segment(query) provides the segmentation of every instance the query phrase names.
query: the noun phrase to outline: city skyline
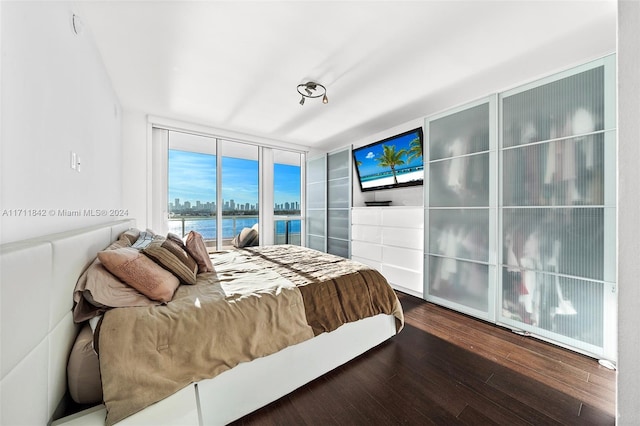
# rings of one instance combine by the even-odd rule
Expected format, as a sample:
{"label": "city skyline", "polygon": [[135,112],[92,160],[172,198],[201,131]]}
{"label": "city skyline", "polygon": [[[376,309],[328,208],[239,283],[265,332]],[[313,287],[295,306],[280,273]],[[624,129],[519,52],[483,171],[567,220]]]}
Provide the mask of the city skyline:
{"label": "city skyline", "polygon": [[[210,211],[214,211],[216,208],[216,201],[209,201],[195,200],[195,202],[188,200],[181,202],[180,198],[175,198],[173,202],[169,202],[169,211],[171,212],[181,210],[179,211],[190,210],[199,212]],[[248,203],[237,203],[234,199],[228,200],[223,200],[223,211],[236,211],[259,210],[259,203],[254,204]],[[274,210],[300,210],[300,202],[293,200],[295,201],[286,201],[283,203],[274,203]]]}

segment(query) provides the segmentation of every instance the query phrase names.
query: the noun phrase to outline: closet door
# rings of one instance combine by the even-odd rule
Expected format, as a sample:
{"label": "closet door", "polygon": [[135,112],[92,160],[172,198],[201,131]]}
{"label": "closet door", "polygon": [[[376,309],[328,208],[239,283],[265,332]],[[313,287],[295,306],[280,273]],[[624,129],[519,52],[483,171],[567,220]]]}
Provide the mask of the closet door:
{"label": "closet door", "polygon": [[327,154],[327,158],[327,252],[333,254],[348,258],[350,257],[350,236],[351,178],[351,148],[341,150]]}
{"label": "closet door", "polygon": [[501,174],[500,225],[501,258],[500,262],[498,322],[531,333],[589,354],[614,360],[616,343],[615,224],[616,210],[615,187],[615,82],[614,57],[609,57],[502,94],[500,98],[502,125],[500,143]]}
{"label": "closet door", "polygon": [[322,156],[313,159],[309,159],[307,163],[306,218],[306,243],[307,247],[326,252],[326,224],[327,220],[326,209],[327,204],[326,183],[326,156]]}
{"label": "closet door", "polygon": [[496,97],[490,97],[427,119],[425,124],[426,144],[428,156],[428,178],[425,184],[425,283],[424,296],[428,300],[486,320],[495,321],[495,280],[497,265],[496,247],[497,195],[497,170]]}

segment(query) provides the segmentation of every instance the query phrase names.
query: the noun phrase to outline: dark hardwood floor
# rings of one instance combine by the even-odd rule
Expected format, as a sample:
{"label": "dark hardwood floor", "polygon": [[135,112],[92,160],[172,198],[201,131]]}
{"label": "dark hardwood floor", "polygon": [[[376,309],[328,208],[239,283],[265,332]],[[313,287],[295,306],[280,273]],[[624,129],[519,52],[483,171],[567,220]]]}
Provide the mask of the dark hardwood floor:
{"label": "dark hardwood floor", "polygon": [[609,425],[615,423],[615,393],[616,373],[600,366],[596,360],[507,330],[428,303],[421,299],[399,293],[406,317],[405,328],[396,336],[352,361],[271,404],[237,421],[233,425],[425,425],[429,424],[512,425]]}

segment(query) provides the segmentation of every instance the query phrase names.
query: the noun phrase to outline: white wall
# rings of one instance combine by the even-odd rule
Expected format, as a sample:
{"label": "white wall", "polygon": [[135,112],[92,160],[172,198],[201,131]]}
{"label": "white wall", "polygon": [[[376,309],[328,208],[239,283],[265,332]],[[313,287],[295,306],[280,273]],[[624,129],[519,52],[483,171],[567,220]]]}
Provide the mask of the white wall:
{"label": "white wall", "polygon": [[[1,103],[0,242],[8,242],[109,221],[114,217],[89,216],[89,208],[99,215],[99,210],[121,209],[122,198],[121,132],[119,103],[88,28],[78,35],[74,33],[72,23],[73,6],[69,3],[55,2],[3,2],[1,6],[1,40],[2,56]],[[71,169],[70,152],[75,151],[82,161],[80,173]],[[80,216],[63,216],[59,210],[80,211]]]}
{"label": "white wall", "polygon": [[148,169],[151,162],[151,153],[147,146],[148,142],[147,127],[147,116],[142,112],[130,110],[125,108],[123,112],[122,130],[123,129],[122,161],[123,175],[123,207],[129,210],[130,216],[136,219],[137,226],[141,229],[152,228],[147,207],[150,196],[150,188],[148,191]]}
{"label": "white wall", "polygon": [[640,425],[640,365],[639,361],[640,349],[640,332],[638,328],[640,293],[640,264],[639,257],[640,228],[637,223],[640,212],[638,182],[640,182],[640,169],[637,164],[640,159],[640,60],[640,1],[619,1],[618,6],[619,25],[618,36],[618,195],[618,281],[619,285],[618,300],[618,425]]}

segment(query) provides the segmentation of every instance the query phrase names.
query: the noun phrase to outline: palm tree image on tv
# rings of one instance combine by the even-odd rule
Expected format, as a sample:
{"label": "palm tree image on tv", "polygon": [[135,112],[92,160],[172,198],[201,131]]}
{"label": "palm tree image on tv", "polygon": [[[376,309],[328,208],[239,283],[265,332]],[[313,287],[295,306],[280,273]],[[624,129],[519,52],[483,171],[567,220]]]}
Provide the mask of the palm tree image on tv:
{"label": "palm tree image on tv", "polygon": [[421,159],[421,158],[423,154],[422,149],[422,145],[419,138],[415,137],[410,143],[409,148],[408,152],[407,150],[408,156],[408,162],[410,162],[414,159]]}
{"label": "palm tree image on tv", "polygon": [[407,151],[403,149],[396,151],[395,145],[382,145],[383,151],[381,157],[377,158],[378,164],[381,166],[390,168],[393,175],[394,184],[398,184],[396,169],[396,166],[399,166],[405,164],[403,157],[407,155]]}
{"label": "palm tree image on tv", "polygon": [[353,157],[361,189],[365,191],[405,186],[422,185],[423,180],[422,135],[421,129],[419,128],[367,145],[357,148],[353,150]]}

